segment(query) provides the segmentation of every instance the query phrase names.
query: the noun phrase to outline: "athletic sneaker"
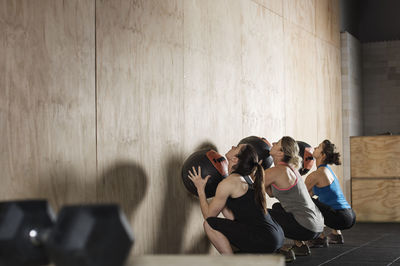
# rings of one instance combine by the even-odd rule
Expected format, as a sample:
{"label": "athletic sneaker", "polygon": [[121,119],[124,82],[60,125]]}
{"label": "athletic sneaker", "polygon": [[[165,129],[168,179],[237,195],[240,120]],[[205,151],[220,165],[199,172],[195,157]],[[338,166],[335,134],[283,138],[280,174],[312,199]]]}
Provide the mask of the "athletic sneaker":
{"label": "athletic sneaker", "polygon": [[288,263],[295,261],[296,259],[294,251],[293,251],[291,247],[289,250],[285,250],[279,249],[278,253],[284,256],[285,258],[285,262]]}
{"label": "athletic sneaker", "polygon": [[344,239],[342,234],[336,235],[332,233],[328,235],[329,243],[332,244],[344,244]]}
{"label": "athletic sneaker", "polygon": [[292,249],[294,252],[296,256],[307,256],[311,255],[311,252],[309,246],[306,244],[302,244],[300,247],[294,244],[292,248]]}
{"label": "athletic sneaker", "polygon": [[308,245],[309,244],[311,248],[320,248],[325,247],[323,248],[329,247],[329,242],[327,237],[321,238],[318,237],[318,238],[308,241]]}

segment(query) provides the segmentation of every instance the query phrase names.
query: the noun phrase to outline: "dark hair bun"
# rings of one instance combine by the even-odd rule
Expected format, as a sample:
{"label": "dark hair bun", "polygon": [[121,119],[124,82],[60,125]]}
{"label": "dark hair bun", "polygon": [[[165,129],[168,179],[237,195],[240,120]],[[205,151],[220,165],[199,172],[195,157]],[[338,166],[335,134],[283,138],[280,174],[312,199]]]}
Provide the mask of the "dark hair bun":
{"label": "dark hair bun", "polygon": [[336,146],[335,148],[335,144],[332,143],[328,140],[324,140],[323,143],[323,152],[326,156],[325,162],[326,164],[330,164],[341,165],[340,157],[340,153],[339,152],[335,152]]}

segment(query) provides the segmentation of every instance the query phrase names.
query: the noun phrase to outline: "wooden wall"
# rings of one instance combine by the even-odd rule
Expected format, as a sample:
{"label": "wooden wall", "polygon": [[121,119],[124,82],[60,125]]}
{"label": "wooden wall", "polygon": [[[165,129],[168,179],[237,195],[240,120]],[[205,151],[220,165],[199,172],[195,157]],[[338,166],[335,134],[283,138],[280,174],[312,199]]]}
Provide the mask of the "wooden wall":
{"label": "wooden wall", "polygon": [[65,203],[86,202],[96,201],[96,187],[93,183],[96,179],[96,153],[95,72],[95,39],[94,2],[77,0],[65,1],[15,1],[1,0],[0,5],[0,127],[1,132],[0,153],[1,182],[0,191],[0,199],[37,197],[48,198],[56,208]]}
{"label": "wooden wall", "polygon": [[351,152],[352,197],[353,201],[353,207],[357,215],[358,221],[371,222],[400,222],[400,136],[370,136],[366,137],[354,137],[350,138]]}
{"label": "wooden wall", "polygon": [[[136,237],[133,253],[203,253],[212,251],[202,229],[202,218],[197,200],[186,192],[180,180],[180,168],[184,159],[200,146],[213,143],[222,154],[244,137],[251,135],[264,136],[272,142],[286,134],[315,146],[327,137],[342,149],[340,66],[340,50],[337,0],[171,0],[113,1],[109,0],[65,1],[0,1],[0,43],[0,81],[0,128],[3,139],[0,145],[0,163],[3,170],[0,199],[40,197],[48,198],[56,210],[64,203],[85,202],[119,202],[129,218]],[[340,179],[342,170],[339,166],[336,170]]]}

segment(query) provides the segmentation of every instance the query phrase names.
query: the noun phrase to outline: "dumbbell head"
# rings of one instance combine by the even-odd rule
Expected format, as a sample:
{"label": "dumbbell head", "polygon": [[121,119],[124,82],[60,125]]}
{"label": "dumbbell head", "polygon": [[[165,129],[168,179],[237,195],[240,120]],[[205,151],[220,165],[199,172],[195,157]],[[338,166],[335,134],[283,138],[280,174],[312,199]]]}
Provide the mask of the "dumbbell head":
{"label": "dumbbell head", "polygon": [[46,248],[51,261],[58,266],[118,266],[123,264],[129,254],[130,249],[133,242],[133,235],[130,230],[127,220],[117,205],[80,205],[78,206],[67,206],[61,209],[57,218],[56,224],[50,234],[46,244]]}
{"label": "dumbbell head", "polygon": [[49,263],[48,259],[45,253],[44,247],[37,241],[41,236],[39,235],[49,230],[53,224],[54,215],[48,204],[45,200],[27,200],[23,201],[18,201],[0,202],[0,266],[29,266],[44,265]]}
{"label": "dumbbell head", "polygon": [[54,215],[47,202],[43,200],[29,201],[20,201],[0,202],[0,266],[32,266],[47,265],[51,260],[57,266],[109,266],[121,266],[127,257],[133,242],[133,237],[126,218],[117,205],[91,205],[69,206],[62,208],[54,225]]}

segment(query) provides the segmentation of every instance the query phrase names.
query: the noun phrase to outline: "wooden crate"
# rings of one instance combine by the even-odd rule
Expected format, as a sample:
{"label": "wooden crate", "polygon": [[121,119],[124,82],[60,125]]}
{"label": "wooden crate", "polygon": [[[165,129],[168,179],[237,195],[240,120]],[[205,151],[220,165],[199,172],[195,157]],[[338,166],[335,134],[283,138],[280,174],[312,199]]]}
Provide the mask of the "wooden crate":
{"label": "wooden crate", "polygon": [[400,222],[400,179],[375,179],[352,179],[352,205],[357,217],[357,221],[382,222]]}
{"label": "wooden crate", "polygon": [[370,136],[366,137],[350,137],[351,163],[351,178],[370,178],[393,177],[400,177],[400,136]]}
{"label": "wooden crate", "polygon": [[352,198],[352,206],[357,216],[357,221],[372,222],[400,222],[400,136],[368,136],[366,137],[351,137],[350,141],[351,157]]}

